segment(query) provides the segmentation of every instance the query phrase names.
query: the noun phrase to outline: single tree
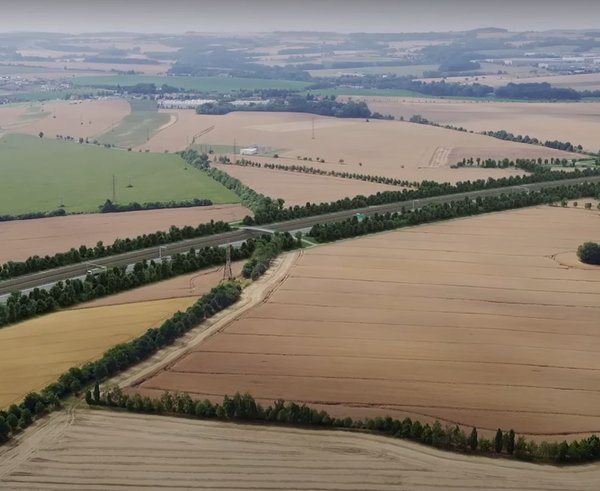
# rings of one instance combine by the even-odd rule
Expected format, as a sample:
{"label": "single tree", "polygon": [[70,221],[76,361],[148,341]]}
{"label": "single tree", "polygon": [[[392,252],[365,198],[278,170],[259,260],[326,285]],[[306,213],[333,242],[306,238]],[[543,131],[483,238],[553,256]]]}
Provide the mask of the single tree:
{"label": "single tree", "polygon": [[19,421],[19,420],[15,414],[9,414],[6,420],[9,426],[12,433],[16,433],[14,432],[18,429]]}
{"label": "single tree", "polygon": [[512,455],[514,453],[515,443],[515,434],[514,430],[511,429],[508,433],[505,434],[504,439],[504,446],[508,454]]}
{"label": "single tree", "polygon": [[89,389],[87,389],[85,395],[85,400],[88,405],[92,405],[93,404],[93,400],[92,395]]}
{"label": "single tree", "polygon": [[498,454],[502,452],[503,444],[503,434],[501,429],[498,429],[495,437],[494,446],[495,450]]}
{"label": "single tree", "polygon": [[44,136],[44,132],[42,131],[40,131],[38,135],[41,140]]}
{"label": "single tree", "polygon": [[473,427],[468,440],[468,444],[472,451],[476,451],[478,444],[478,436],[477,431],[475,427]]}
{"label": "single tree", "polygon": [[99,404],[100,400],[100,390],[98,381],[96,379],[93,391],[93,399],[96,404]]}

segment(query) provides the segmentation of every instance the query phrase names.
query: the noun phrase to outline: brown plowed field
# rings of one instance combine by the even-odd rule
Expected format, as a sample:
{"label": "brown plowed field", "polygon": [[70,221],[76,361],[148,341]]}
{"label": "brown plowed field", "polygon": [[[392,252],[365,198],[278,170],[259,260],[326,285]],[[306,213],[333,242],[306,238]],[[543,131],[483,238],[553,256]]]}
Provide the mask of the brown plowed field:
{"label": "brown plowed field", "polygon": [[235,424],[103,411],[76,410],[57,412],[19,437],[20,445],[0,447],[0,487],[11,490],[24,489],[67,491],[86,489],[109,490],[141,489],[272,490],[388,491],[397,490],[431,491],[445,489],[485,489],[489,491],[556,490],[596,491],[600,480],[599,464],[563,468],[452,454],[408,442],[358,433]]}
{"label": "brown plowed field", "polygon": [[251,213],[248,209],[239,205],[218,205],[218,206],[155,210],[104,214],[74,215],[41,219],[6,222],[0,222],[0,262],[24,260],[33,254],[42,256],[66,251],[73,247],[77,248],[81,245],[94,246],[99,241],[109,244],[119,237],[123,239],[161,230],[168,230],[171,225],[181,227],[187,225],[196,226],[211,220],[236,221]]}
{"label": "brown plowed field", "polygon": [[543,206],[427,225],[311,249],[302,254],[287,278],[266,301],[247,312],[174,363],[136,386],[144,394],[158,395],[164,390],[180,390],[217,399],[237,391],[248,391],[261,400],[285,399],[305,402],[336,414],[360,417],[377,415],[410,416],[425,420],[437,419],[485,429],[512,428],[520,434],[557,437],[600,431],[600,333],[600,270],[563,266],[555,256],[572,252],[585,240],[598,240],[599,211]]}
{"label": "brown plowed field", "polygon": [[[452,169],[448,167],[464,156],[497,158],[568,157],[573,155],[548,148],[503,141],[485,136],[396,121],[372,120],[368,123],[361,119],[341,119],[294,113],[235,112],[222,116],[197,115],[191,110],[169,111],[177,116],[177,122],[157,134],[143,147],[154,151],[181,150],[191,143],[193,136],[205,130],[211,130],[195,139],[195,144],[222,145],[232,146],[235,139],[238,148],[254,145],[276,149],[280,157],[276,162],[282,164],[303,164],[325,169],[416,180],[460,181],[516,174],[514,170],[494,169]],[[248,157],[252,160],[273,162],[273,158]],[[439,159],[439,148],[448,149],[443,159]],[[311,138],[314,119],[315,139]],[[317,163],[316,158],[324,159],[326,163]],[[314,161],[303,161],[304,157]]]}
{"label": "brown plowed field", "polygon": [[582,103],[545,103],[491,102],[438,99],[424,99],[400,97],[374,97],[353,97],[367,102],[371,110],[407,119],[415,114],[419,114],[436,123],[456,126],[479,132],[505,130],[517,135],[528,135],[543,140],[569,141],[575,145],[581,144],[587,150],[597,152],[600,147],[598,136],[600,132],[600,102]]}
{"label": "brown plowed field", "polygon": [[244,167],[233,165],[214,165],[258,192],[274,198],[284,198],[286,206],[304,205],[308,202],[317,203],[334,201],[340,199],[354,197],[361,194],[366,196],[389,190],[402,190],[397,186],[388,185],[349,179],[300,173],[281,170],[274,170],[252,167]]}

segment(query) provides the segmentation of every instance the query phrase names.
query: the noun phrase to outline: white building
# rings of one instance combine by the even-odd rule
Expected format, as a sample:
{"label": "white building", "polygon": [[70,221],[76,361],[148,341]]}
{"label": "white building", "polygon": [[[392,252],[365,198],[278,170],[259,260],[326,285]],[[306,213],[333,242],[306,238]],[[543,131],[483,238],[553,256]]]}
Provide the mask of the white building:
{"label": "white building", "polygon": [[254,155],[258,154],[258,148],[256,147],[247,147],[249,148],[244,148],[240,149],[240,155]]}

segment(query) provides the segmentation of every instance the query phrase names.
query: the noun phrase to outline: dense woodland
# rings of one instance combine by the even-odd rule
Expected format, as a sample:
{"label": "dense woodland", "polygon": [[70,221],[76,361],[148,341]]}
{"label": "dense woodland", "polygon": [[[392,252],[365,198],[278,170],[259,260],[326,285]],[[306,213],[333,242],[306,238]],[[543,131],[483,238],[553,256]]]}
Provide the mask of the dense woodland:
{"label": "dense woodland", "polygon": [[600,265],[600,243],[591,242],[587,242],[578,247],[577,255],[580,260],[585,263],[595,265]]}

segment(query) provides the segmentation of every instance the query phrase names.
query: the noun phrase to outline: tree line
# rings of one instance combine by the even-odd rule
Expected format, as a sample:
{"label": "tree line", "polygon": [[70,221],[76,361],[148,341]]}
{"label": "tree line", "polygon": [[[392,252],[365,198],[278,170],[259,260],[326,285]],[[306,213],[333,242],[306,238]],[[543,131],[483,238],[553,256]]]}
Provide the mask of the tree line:
{"label": "tree line", "polygon": [[447,203],[431,204],[418,209],[409,211],[404,208],[399,212],[395,213],[376,214],[361,220],[355,217],[340,221],[322,224],[315,224],[310,231],[309,236],[322,243],[410,226],[436,221],[530,206],[538,205],[544,203],[557,203],[569,199],[600,195],[600,183],[584,183],[571,186],[560,186],[527,193],[518,193],[504,194],[497,196],[477,197],[476,199],[468,198]]}
{"label": "tree line", "polygon": [[[69,279],[57,282],[49,290],[36,288],[27,294],[20,292],[12,292],[4,304],[0,304],[0,327],[92,300],[167,279],[172,277],[225,263],[225,249],[213,246],[196,250],[192,248],[187,254],[176,254],[170,259],[163,258],[160,262],[144,261],[136,263],[130,271],[125,265],[112,268],[95,275],[89,274],[83,279]],[[232,260],[250,259],[250,266],[246,265],[245,270],[249,269],[252,274],[248,276],[254,279],[263,274],[267,269],[272,256],[266,259],[261,251],[269,248],[276,254],[284,250],[288,250],[301,245],[301,241],[295,240],[289,233],[277,234],[272,236],[268,235],[248,239],[241,244],[239,248],[232,248],[231,255]]]}
{"label": "tree line", "polygon": [[[576,169],[571,172],[557,171],[540,167],[535,167],[535,174],[520,176],[510,176],[497,179],[492,178],[460,182],[454,184],[429,181],[423,181],[418,189],[404,189],[400,191],[383,191],[366,197],[360,195],[353,198],[346,198],[328,203],[315,204],[309,203],[303,206],[298,205],[287,208],[272,206],[255,210],[254,217],[246,217],[243,222],[247,224],[263,224],[319,215],[344,210],[348,210],[370,206],[466,192],[500,188],[542,182],[600,175],[600,169],[588,169],[582,170]],[[519,166],[533,168],[538,165],[529,161],[520,161]]]}
{"label": "tree line", "polygon": [[187,417],[231,421],[251,421],[272,424],[334,428],[358,430],[413,441],[440,449],[463,453],[481,455],[498,455],[509,458],[539,462],[570,464],[600,460],[600,440],[596,435],[571,442],[541,442],[527,441],[524,436],[517,436],[514,430],[504,431],[498,428],[493,439],[481,438],[474,426],[468,434],[457,425],[443,425],[438,421],[424,424],[408,417],[401,420],[389,416],[359,419],[333,417],[323,410],[319,411],[306,405],[278,400],[266,407],[261,406],[249,393],[224,396],[221,403],[214,403],[208,399],[193,399],[189,394],[164,392],[159,398],[143,397],[139,394],[127,395],[117,386],[102,391],[95,385],[94,392],[86,391],[86,399],[89,405],[125,409],[131,412],[174,415]]}
{"label": "tree line", "polygon": [[[39,393],[29,393],[19,405],[13,406],[22,412],[27,410],[32,418],[19,419],[14,431],[10,425],[7,431],[3,433],[8,413],[0,410],[0,443],[8,440],[10,436],[27,427],[35,417],[40,417],[50,411],[61,407],[61,400],[72,394],[77,394],[87,385],[95,383],[93,395],[85,397],[89,402],[90,396],[99,401],[99,382],[111,377],[148,358],[218,312],[235,303],[240,297],[242,288],[238,282],[230,281],[222,283],[203,296],[184,312],[177,312],[159,327],[150,329],[140,337],[109,349],[99,360],[87,363],[81,367],[74,367],[59,377],[57,381],[48,385]],[[276,243],[275,250],[279,252],[301,247],[301,239],[294,240],[289,233],[262,236],[256,239],[249,239],[237,249],[232,249],[232,260],[246,258],[263,258],[263,249],[270,250],[265,244]],[[201,261],[200,255],[207,261],[212,257],[217,264],[220,259],[224,262],[224,250],[219,248],[206,248],[197,254],[193,250],[186,256],[178,255],[173,261],[177,270],[186,270]],[[256,270],[252,267],[253,279],[258,279],[266,270]],[[136,265],[135,273],[141,276],[141,268]],[[158,265],[168,269],[169,262]],[[158,266],[151,262],[148,266]]]}
{"label": "tree line", "polygon": [[583,149],[582,145],[574,145],[570,142],[564,142],[556,140],[551,141],[551,140],[542,141],[534,137],[533,138],[528,135],[515,135],[504,130],[500,130],[496,131],[485,131],[481,134],[503,140],[529,144],[540,145],[550,148],[571,152],[583,153]]}
{"label": "tree line", "polygon": [[269,163],[264,163],[256,162],[246,159],[238,159],[233,162],[228,162],[228,164],[236,165],[244,167],[254,167],[259,168],[263,167],[267,169],[304,173],[307,174],[328,176],[341,178],[358,180],[405,187],[419,187],[419,182],[415,181],[411,181],[388,177],[350,172],[343,172],[332,170],[327,170],[319,168],[293,164],[292,165]]}
{"label": "tree line", "polygon": [[[412,200],[444,195],[521,185],[549,181],[595,176],[600,176],[600,169],[576,169],[570,172],[554,170],[542,165],[543,160],[519,159],[513,160],[503,159],[502,165],[517,167],[532,173],[524,176],[510,176],[497,179],[491,178],[460,182],[454,184],[431,181],[422,181],[417,189],[405,189],[397,191],[383,191],[366,197],[361,195],[332,202],[316,204],[308,202],[304,206],[296,205],[292,207],[284,208],[284,199],[273,199],[258,193],[220,169],[211,168],[206,171],[209,175],[239,196],[243,205],[254,211],[254,217],[246,216],[243,220],[244,225],[258,225],[324,214],[333,212],[389,203]],[[181,154],[191,166],[199,159],[199,153],[195,150],[189,150]]]}
{"label": "tree line", "polygon": [[107,199],[104,204],[99,206],[100,213],[111,213],[135,211],[177,208],[185,208],[207,206],[213,205],[212,201],[208,199],[201,199],[195,198],[191,200],[160,202],[146,202],[141,204],[137,202],[133,202],[126,204],[120,204],[112,202],[110,199]]}
{"label": "tree line", "polygon": [[[50,411],[61,407],[61,400],[72,394],[78,394],[86,385],[103,380],[116,374],[148,358],[160,349],[171,344],[179,337],[205,320],[236,302],[241,294],[241,286],[235,282],[225,282],[212,289],[184,312],[177,312],[159,327],[150,329],[141,336],[131,341],[117,345],[106,352],[99,360],[87,363],[81,367],[74,367],[59,377],[57,381],[48,385],[38,393],[28,393],[20,404],[11,406],[8,411],[0,411],[0,443],[4,442],[21,430],[29,426],[35,418],[41,417]],[[17,423],[13,428],[14,419],[11,414],[17,419]]]}
{"label": "tree line", "polygon": [[105,245],[100,240],[95,247],[89,247],[82,245],[77,248],[72,248],[66,252],[57,253],[52,256],[47,255],[43,257],[35,255],[28,258],[24,261],[8,261],[0,266],[0,279],[4,280],[32,273],[115,255],[181,241],[187,239],[197,238],[231,231],[229,224],[222,221],[212,221],[195,227],[189,226],[179,227],[171,226],[168,231],[158,231],[153,233],[140,235],[133,238],[117,239],[110,245]]}

